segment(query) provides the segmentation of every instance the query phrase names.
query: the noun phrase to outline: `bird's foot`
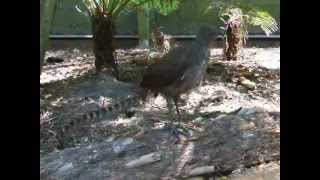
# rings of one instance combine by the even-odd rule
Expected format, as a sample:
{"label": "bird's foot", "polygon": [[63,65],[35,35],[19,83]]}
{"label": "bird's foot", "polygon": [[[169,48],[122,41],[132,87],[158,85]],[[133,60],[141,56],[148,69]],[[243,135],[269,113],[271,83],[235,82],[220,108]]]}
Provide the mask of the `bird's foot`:
{"label": "bird's foot", "polygon": [[166,126],[169,130],[172,135],[176,138],[177,138],[177,141],[180,141],[182,137],[180,136],[184,136],[183,137],[188,139],[192,136],[190,132],[187,128],[180,124],[167,123]]}

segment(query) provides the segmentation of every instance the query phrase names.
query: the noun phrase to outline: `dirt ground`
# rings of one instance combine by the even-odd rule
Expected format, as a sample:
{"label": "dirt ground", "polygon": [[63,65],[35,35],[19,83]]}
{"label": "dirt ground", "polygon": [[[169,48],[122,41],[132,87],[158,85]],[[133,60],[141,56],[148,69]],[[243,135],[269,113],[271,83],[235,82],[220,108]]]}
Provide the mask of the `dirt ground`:
{"label": "dirt ground", "polygon": [[[74,133],[73,139],[68,142],[66,147],[61,148],[57,139],[59,127],[63,124],[87,111],[95,109],[103,102],[112,103],[134,93],[147,61],[159,55],[157,53],[139,49],[117,50],[116,54],[120,65],[121,81],[117,81],[108,76],[103,80],[95,78],[94,71],[94,57],[91,51],[81,51],[77,49],[47,51],[46,57],[57,57],[63,59],[63,62],[47,62],[44,66],[40,81],[40,153],[40,158],[46,158],[65,149],[109,141],[109,142],[123,138],[142,136],[148,132],[161,128],[170,118],[167,113],[165,100],[160,96],[147,102],[144,106],[138,107],[137,112],[132,118],[128,118],[123,115],[107,117],[104,121],[89,125]],[[238,61],[222,61],[222,49],[212,49],[207,76],[203,86],[182,97],[181,107],[184,123],[193,128],[197,128],[195,120],[208,117],[215,118],[222,114],[227,114],[241,108],[241,114],[251,114],[252,109],[262,109],[266,112],[280,114],[280,48],[246,48],[242,53],[242,59]],[[247,179],[245,173],[240,176],[235,173],[229,178],[234,179]],[[275,125],[272,131],[279,134],[280,130],[279,125]],[[278,164],[275,160],[275,165],[264,165],[273,168]],[[251,174],[253,179],[260,179]],[[89,102],[83,100],[89,98]]]}

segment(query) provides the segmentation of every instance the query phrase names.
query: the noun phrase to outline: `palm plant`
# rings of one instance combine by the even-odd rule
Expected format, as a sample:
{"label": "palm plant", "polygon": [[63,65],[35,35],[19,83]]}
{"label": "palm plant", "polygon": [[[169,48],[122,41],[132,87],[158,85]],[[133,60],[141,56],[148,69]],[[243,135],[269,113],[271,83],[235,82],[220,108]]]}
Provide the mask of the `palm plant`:
{"label": "palm plant", "polygon": [[237,60],[239,57],[239,53],[245,43],[248,36],[248,29],[247,31],[249,25],[254,26],[259,26],[265,33],[268,37],[272,33],[278,30],[278,26],[276,20],[267,12],[257,8],[244,0],[236,0],[238,1],[233,0],[229,1],[217,1],[215,6],[219,8],[219,14],[220,18],[224,23],[224,27],[221,28],[224,30],[225,37],[225,41],[224,54],[226,60]]}
{"label": "palm plant", "polygon": [[122,13],[132,10],[136,10],[137,7],[144,5],[145,8],[154,8],[158,10],[163,14],[168,13],[177,7],[178,3],[178,0],[82,0],[81,9],[80,6],[76,6],[77,10],[90,18],[92,27],[93,39],[93,49],[95,56],[95,64],[96,72],[100,72],[103,67],[112,67],[114,74],[117,78],[119,77],[118,66],[114,54],[114,41],[113,36],[115,32],[115,22],[118,16]]}

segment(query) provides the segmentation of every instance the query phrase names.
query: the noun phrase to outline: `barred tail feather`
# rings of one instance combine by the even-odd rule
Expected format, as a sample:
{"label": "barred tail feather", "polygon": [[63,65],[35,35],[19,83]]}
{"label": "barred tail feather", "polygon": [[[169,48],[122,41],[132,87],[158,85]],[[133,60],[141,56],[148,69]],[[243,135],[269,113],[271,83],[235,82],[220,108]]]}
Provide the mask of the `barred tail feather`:
{"label": "barred tail feather", "polygon": [[104,107],[102,107],[94,111],[91,111],[84,114],[77,118],[70,121],[70,122],[63,126],[63,127],[62,131],[65,133],[78,126],[82,124],[87,124],[91,122],[92,121],[96,121],[96,122],[103,119],[105,116],[109,114],[110,115],[123,112],[127,110],[131,107],[134,106],[139,103],[141,97],[139,96],[133,96],[131,97],[130,97],[110,106]]}

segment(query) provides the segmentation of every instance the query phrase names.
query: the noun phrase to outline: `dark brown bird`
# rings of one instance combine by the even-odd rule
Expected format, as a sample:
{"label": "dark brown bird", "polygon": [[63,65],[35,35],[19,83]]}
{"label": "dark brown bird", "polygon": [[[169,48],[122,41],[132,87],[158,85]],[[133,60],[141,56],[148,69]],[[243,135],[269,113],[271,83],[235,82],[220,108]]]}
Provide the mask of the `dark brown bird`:
{"label": "dark brown bird", "polygon": [[[170,113],[172,112],[172,101],[174,103],[178,117],[178,121],[180,122],[180,112],[178,104],[181,95],[199,86],[206,72],[207,67],[208,63],[209,53],[209,48],[210,42],[214,33],[213,28],[209,27],[202,27],[198,32],[196,40],[188,47],[180,47],[172,49],[168,54],[164,56],[160,62],[149,66],[146,71],[140,84],[142,88],[149,90],[154,93],[159,93],[163,94],[167,101],[167,105]],[[172,126],[172,120],[171,123]]]}
{"label": "dark brown bird", "polygon": [[[174,103],[178,117],[178,121],[180,122],[180,112],[178,104],[181,94],[185,93],[199,86],[206,72],[209,55],[209,46],[214,30],[209,27],[202,27],[198,33],[195,41],[188,47],[179,47],[171,49],[163,58],[160,62],[149,66],[146,71],[140,84],[141,90],[137,95],[108,107],[102,107],[94,111],[87,112],[80,117],[73,119],[61,128],[61,139],[70,133],[74,128],[79,126],[83,123],[97,122],[98,120],[102,120],[107,114],[120,112],[124,110],[127,111],[131,107],[137,105],[140,99],[145,100],[148,90],[156,94],[160,93],[163,94],[167,101],[167,105],[170,113],[172,113],[173,103]],[[172,128],[174,134],[179,133],[178,129],[173,126],[173,122],[171,120],[170,128]]]}

